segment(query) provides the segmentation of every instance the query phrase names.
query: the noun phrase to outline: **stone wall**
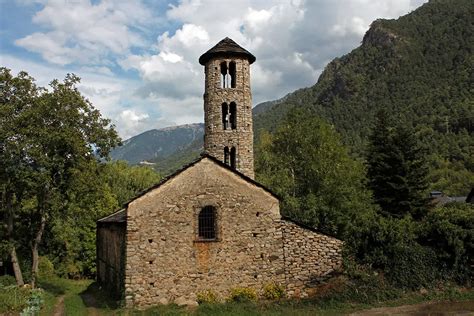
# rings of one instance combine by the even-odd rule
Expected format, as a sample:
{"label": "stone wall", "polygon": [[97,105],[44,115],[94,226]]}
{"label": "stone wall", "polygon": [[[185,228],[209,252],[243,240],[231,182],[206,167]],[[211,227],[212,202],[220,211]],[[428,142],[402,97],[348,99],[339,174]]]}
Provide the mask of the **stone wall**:
{"label": "stone wall", "polygon": [[304,227],[288,220],[282,220],[281,230],[282,229],[285,264],[285,280],[288,296],[293,297],[304,297],[311,296],[314,292],[316,286],[329,277],[331,273],[341,268],[342,264],[342,241],[316,232],[310,228]]}
{"label": "stone wall", "polygon": [[[128,205],[127,216],[127,230],[125,296],[127,305],[143,306],[180,301],[195,300],[198,292],[205,290],[213,290],[223,297],[227,297],[232,287],[251,287],[258,290],[270,282],[284,283],[283,248],[278,199],[268,192],[208,158],[203,159],[167,181],[159,187],[136,199]],[[217,239],[213,241],[202,241],[197,236],[197,216],[201,209],[209,204],[217,209]]]}
{"label": "stone wall", "polygon": [[[236,169],[250,178],[254,179],[253,140],[252,111],[252,98],[250,84],[250,66],[247,58],[226,58],[224,56],[221,58],[212,58],[205,66],[205,91],[204,95],[205,131],[204,148],[207,153],[224,162],[224,147],[236,147]],[[220,62],[225,62],[229,63],[232,61],[236,63],[236,88],[221,88]],[[228,105],[232,102],[236,102],[237,118],[237,129],[224,129],[222,118],[222,105],[225,101]]]}

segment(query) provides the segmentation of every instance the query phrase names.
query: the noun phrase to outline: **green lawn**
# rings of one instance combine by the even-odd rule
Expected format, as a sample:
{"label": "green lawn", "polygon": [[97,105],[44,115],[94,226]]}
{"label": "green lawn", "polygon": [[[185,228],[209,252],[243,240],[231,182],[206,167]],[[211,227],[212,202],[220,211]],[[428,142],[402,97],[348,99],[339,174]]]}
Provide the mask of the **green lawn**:
{"label": "green lawn", "polygon": [[[249,302],[231,302],[218,304],[202,305],[194,309],[190,309],[173,305],[165,306],[159,306],[142,311],[121,308],[113,301],[91,280],[71,280],[53,277],[39,280],[39,286],[44,289],[44,304],[40,315],[52,315],[56,308],[63,308],[66,315],[188,315],[291,315],[339,315],[350,312],[374,307],[395,306],[418,303],[426,301],[474,301],[474,289],[449,287],[422,292],[405,292],[401,290],[382,286],[355,284],[349,286],[341,281],[335,282],[333,287],[323,289],[319,297],[305,300],[292,300]],[[10,286],[0,286],[0,314],[5,312],[18,313],[24,308],[29,297],[29,289]]]}
{"label": "green lawn", "polygon": [[238,303],[232,302],[219,304],[203,305],[193,309],[184,308],[173,305],[156,307],[142,311],[119,308],[115,302],[110,300],[104,292],[92,280],[82,280],[76,281],[57,278],[43,280],[40,284],[45,290],[48,297],[55,297],[56,300],[47,299],[41,315],[50,315],[59,297],[64,296],[64,308],[67,315],[86,315],[90,314],[101,315],[242,315],[336,315],[373,307],[388,306],[395,306],[416,303],[433,300],[474,300],[474,289],[460,289],[452,287],[429,291],[425,293],[415,292],[404,292],[399,290],[389,293],[379,293],[379,298],[368,289],[358,288],[358,295],[353,295],[352,290],[331,292],[318,298],[303,300],[284,300],[277,302],[262,301],[257,303],[249,302]]}

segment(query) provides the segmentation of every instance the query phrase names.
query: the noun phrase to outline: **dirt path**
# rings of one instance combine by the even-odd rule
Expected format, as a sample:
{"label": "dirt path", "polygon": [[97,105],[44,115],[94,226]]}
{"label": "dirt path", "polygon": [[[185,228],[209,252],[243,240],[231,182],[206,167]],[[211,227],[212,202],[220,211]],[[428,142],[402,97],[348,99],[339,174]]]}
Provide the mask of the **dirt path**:
{"label": "dirt path", "polygon": [[396,316],[400,315],[419,316],[429,315],[432,316],[462,315],[474,315],[474,301],[454,302],[446,301],[444,302],[432,302],[392,307],[384,307],[365,310],[350,314],[350,315],[355,316],[363,315],[372,316],[387,315]]}
{"label": "dirt path", "polygon": [[59,297],[57,302],[54,308],[52,316],[61,316],[65,315],[64,300],[64,295],[63,295]]}

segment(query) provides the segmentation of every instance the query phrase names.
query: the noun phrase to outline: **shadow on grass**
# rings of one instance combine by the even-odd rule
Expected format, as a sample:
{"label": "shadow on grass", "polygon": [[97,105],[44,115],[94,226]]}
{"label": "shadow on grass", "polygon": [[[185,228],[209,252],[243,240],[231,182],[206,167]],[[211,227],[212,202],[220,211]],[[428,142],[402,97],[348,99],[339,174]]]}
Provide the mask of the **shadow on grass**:
{"label": "shadow on grass", "polygon": [[55,280],[47,279],[39,279],[39,287],[50,293],[51,293],[56,296],[64,295],[65,294],[67,289],[65,285],[61,283],[55,282]]}
{"label": "shadow on grass", "polygon": [[121,306],[114,300],[108,296],[107,292],[98,285],[97,282],[94,282],[88,286],[86,290],[85,290],[79,294],[84,304],[87,308],[104,309],[117,309]]}

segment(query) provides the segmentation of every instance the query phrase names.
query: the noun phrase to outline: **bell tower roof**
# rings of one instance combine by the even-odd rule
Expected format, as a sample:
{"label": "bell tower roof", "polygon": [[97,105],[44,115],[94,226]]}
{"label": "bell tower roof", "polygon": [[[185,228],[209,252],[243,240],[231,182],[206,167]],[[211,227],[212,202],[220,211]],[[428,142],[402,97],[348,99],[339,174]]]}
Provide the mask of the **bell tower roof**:
{"label": "bell tower roof", "polygon": [[226,37],[202,55],[200,56],[199,61],[200,64],[203,65],[213,57],[220,56],[230,55],[231,56],[238,56],[247,57],[249,61],[249,64],[252,64],[256,59],[254,55],[253,55],[245,49],[238,45],[238,44],[228,37]]}

